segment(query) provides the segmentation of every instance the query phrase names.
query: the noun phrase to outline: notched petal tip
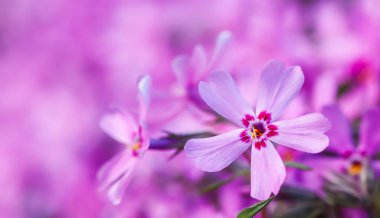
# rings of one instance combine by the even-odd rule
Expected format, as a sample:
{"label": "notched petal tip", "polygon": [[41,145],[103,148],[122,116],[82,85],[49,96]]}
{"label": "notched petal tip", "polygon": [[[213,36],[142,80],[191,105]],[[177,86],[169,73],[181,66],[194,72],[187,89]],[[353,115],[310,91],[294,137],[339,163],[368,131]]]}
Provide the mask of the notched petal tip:
{"label": "notched petal tip", "polygon": [[256,113],[260,113],[262,111],[266,111],[272,114],[273,120],[276,120],[282,113],[285,108],[301,89],[304,82],[304,76],[302,71],[299,66],[295,66],[286,68],[285,63],[277,60],[272,60],[267,63],[263,70],[260,81],[259,93],[257,101]]}

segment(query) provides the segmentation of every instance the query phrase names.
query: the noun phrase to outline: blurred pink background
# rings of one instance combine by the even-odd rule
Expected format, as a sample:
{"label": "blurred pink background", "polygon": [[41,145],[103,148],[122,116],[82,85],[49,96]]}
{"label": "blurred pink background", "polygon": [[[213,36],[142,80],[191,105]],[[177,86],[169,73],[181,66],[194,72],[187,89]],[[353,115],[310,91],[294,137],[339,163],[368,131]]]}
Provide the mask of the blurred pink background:
{"label": "blurred pink background", "polygon": [[[255,101],[257,82],[261,70],[269,59],[282,59],[289,65],[300,65],[305,73],[306,81],[300,95],[292,104],[284,116],[291,117],[311,111],[320,111],[322,107],[333,103],[338,104],[348,118],[353,119],[361,116],[368,109],[379,105],[380,1],[376,0],[271,0],[267,1],[229,0],[192,1],[158,0],[53,0],[0,0],[0,184],[2,188],[0,199],[0,217],[30,217],[34,218],[63,217],[234,217],[239,210],[253,202],[246,193],[250,185],[242,180],[238,180],[205,197],[197,192],[196,185],[206,176],[181,154],[171,161],[166,160],[173,152],[147,152],[135,175],[122,203],[118,206],[112,206],[97,190],[96,173],[99,167],[119,151],[123,147],[105,135],[99,128],[99,118],[113,105],[119,105],[129,110],[136,106],[136,80],[143,74],[151,74],[153,82],[153,104],[175,107],[178,84],[170,63],[177,55],[190,55],[196,45],[202,44],[210,56],[218,34],[224,30],[230,31],[234,39],[225,54],[225,69],[234,75],[243,93],[250,102]],[[185,114],[154,121],[152,125],[159,136],[161,129],[187,131],[196,128]],[[158,110],[150,115],[159,119],[162,115]]]}

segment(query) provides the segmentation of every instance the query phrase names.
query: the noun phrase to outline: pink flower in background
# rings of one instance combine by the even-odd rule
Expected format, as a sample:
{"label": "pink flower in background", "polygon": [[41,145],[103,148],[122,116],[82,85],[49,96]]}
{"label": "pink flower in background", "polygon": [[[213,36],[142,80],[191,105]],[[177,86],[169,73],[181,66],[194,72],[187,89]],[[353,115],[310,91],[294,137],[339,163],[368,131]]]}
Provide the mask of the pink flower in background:
{"label": "pink flower in background", "polygon": [[[191,56],[183,55],[179,55],[174,58],[171,65],[177,80],[172,90],[172,94],[168,95],[167,89],[167,85],[160,85],[166,89],[159,97],[156,91],[152,99],[152,116],[147,116],[151,123],[150,128],[156,126],[152,123],[158,123],[159,130],[164,129],[171,132],[181,133],[195,131],[193,130],[201,131],[208,127],[204,124],[215,118],[212,114],[204,112],[213,112],[202,100],[198,91],[198,83],[209,75],[213,70],[220,69],[226,70],[228,64],[226,59],[227,54],[226,50],[230,47],[233,36],[229,31],[225,30],[219,33],[214,43],[214,46],[211,52],[206,51],[206,46],[200,45],[196,45]],[[160,117],[155,115],[160,113]],[[182,125],[185,121],[186,125]]]}
{"label": "pink flower in background", "polygon": [[[376,161],[370,162],[370,159],[374,157],[379,148],[380,142],[380,109],[372,109],[366,112],[363,117],[359,132],[359,141],[358,146],[354,146],[351,129],[347,120],[340,109],[336,106],[331,106],[324,108],[323,112],[332,122],[332,129],[326,133],[330,139],[331,145],[329,149],[338,154],[340,158],[339,170],[343,170],[346,173],[353,176],[357,176],[365,172],[367,168],[371,168],[371,164],[380,171],[380,162]],[[325,162],[329,162],[327,158]]]}
{"label": "pink flower in background", "polygon": [[264,69],[261,77],[256,112],[252,108],[241,95],[232,77],[227,72],[216,72],[212,74],[208,82],[200,82],[199,87],[200,95],[207,104],[218,113],[240,127],[230,132],[213,137],[200,139],[192,139],[187,142],[185,149],[187,156],[192,159],[197,167],[205,171],[212,172],[218,171],[226,167],[250,147],[252,146],[251,181],[251,196],[259,200],[267,199],[272,193],[277,194],[285,178],[285,167],[272,142],[290,147],[304,152],[317,153],[325,149],[329,143],[328,137],[324,134],[330,127],[330,123],[322,114],[316,113],[308,114],[292,120],[282,121],[276,121],[284,109],[300,90],[304,81],[304,75],[299,66],[286,68],[284,63],[277,61],[271,61]]}
{"label": "pink flower in background", "polygon": [[146,134],[145,129],[145,119],[149,103],[149,92],[151,80],[149,76],[145,76],[138,82],[138,87],[140,94],[140,106],[138,119],[137,121],[131,113],[122,111],[119,110],[105,115],[101,118],[100,125],[103,131],[107,133],[111,137],[125,146],[125,149],[119,154],[102,166],[98,173],[98,179],[100,182],[100,191],[107,191],[107,195],[113,204],[119,204],[130,180],[136,164],[143,155],[149,146],[149,139]]}
{"label": "pink flower in background", "polygon": [[223,56],[225,55],[225,51],[232,38],[232,34],[228,31],[222,31],[218,36],[216,40],[215,45],[211,57],[208,58],[205,48],[201,45],[197,45],[194,49],[192,56],[190,57],[183,55],[177,56],[172,62],[172,67],[175,74],[179,82],[183,88],[185,93],[186,97],[193,101],[202,105],[203,102],[198,101],[199,95],[196,87],[201,79],[205,78],[210,71],[220,68],[224,65],[223,60]]}
{"label": "pink flower in background", "polygon": [[[364,114],[360,125],[359,134],[359,142],[357,146],[354,143],[352,131],[349,121],[338,106],[331,105],[323,108],[323,114],[331,121],[331,129],[325,134],[329,137],[330,145],[328,149],[332,153],[328,156],[320,155],[315,158],[304,159],[303,163],[313,168],[313,173],[309,173],[299,172],[302,176],[297,186],[306,188],[312,191],[322,198],[327,198],[325,189],[328,181],[334,192],[341,192],[348,193],[360,199],[368,194],[367,185],[363,183],[363,179],[366,179],[369,174],[371,178],[374,172],[378,179],[380,176],[380,161],[374,159],[379,149],[380,141],[380,111],[378,108],[369,110]],[[344,181],[338,177],[343,175],[346,181]]]}
{"label": "pink flower in background", "polygon": [[232,38],[231,32],[227,31],[222,31],[218,36],[216,40],[214,49],[210,58],[208,58],[205,48],[201,45],[197,45],[194,49],[192,56],[190,57],[183,55],[178,56],[173,60],[172,65],[173,70],[179,81],[186,86],[187,85],[195,85],[200,79],[204,77],[207,72],[217,67],[221,64],[225,50]]}

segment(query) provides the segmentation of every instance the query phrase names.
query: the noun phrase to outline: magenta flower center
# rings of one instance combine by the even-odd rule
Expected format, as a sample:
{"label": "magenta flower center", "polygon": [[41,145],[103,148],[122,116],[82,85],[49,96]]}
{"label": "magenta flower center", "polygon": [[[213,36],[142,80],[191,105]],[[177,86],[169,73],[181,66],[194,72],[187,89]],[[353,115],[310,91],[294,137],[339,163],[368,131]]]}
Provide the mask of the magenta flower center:
{"label": "magenta flower center", "polygon": [[259,114],[257,118],[251,115],[247,114],[242,120],[243,125],[246,129],[242,132],[241,131],[240,137],[242,141],[248,143],[252,143],[255,147],[255,148],[259,150],[263,147],[267,147],[265,141],[269,138],[279,134],[278,133],[277,129],[278,130],[277,126],[271,124],[271,114],[264,111]]}

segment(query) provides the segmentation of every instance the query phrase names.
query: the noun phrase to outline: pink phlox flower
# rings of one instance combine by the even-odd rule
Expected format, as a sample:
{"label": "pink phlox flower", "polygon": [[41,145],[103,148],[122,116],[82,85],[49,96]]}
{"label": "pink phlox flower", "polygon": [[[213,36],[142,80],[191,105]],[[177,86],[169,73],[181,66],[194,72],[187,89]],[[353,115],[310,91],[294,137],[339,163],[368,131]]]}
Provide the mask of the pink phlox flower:
{"label": "pink phlox flower", "polygon": [[238,129],[213,137],[189,140],[185,146],[185,151],[188,157],[192,159],[197,167],[205,171],[212,172],[218,171],[226,167],[244,152],[251,147],[251,196],[256,199],[261,200],[267,199],[272,193],[276,195],[284,181],[286,172],[283,162],[275,148],[273,143],[284,145],[304,152],[315,153],[323,151],[329,145],[329,138],[324,134],[330,127],[329,120],[319,113],[312,113],[291,120],[277,121],[283,110],[301,89],[304,81],[304,76],[301,68],[297,66],[286,68],[284,63],[277,61],[272,61],[267,64],[262,73],[255,112],[242,96],[231,75],[224,71],[215,72],[211,75],[208,82],[200,82],[199,91],[202,98],[212,109],[239,127]]}
{"label": "pink phlox flower", "polygon": [[343,170],[346,173],[353,176],[357,176],[361,174],[369,167],[368,164],[373,164],[376,169],[380,167],[380,162],[376,161],[370,161],[376,154],[380,145],[380,109],[376,108],[370,109],[364,114],[359,131],[359,141],[356,147],[352,139],[352,132],[348,121],[338,106],[334,105],[323,108],[323,114],[332,122],[332,128],[327,133],[330,139],[331,146],[329,148],[331,151],[336,153],[341,157]]}
{"label": "pink phlox flower", "polygon": [[228,31],[222,31],[218,36],[216,40],[215,45],[211,57],[208,57],[205,49],[202,45],[197,45],[194,49],[191,57],[184,55],[177,56],[172,62],[172,68],[180,84],[184,90],[186,97],[191,98],[189,99],[195,98],[198,94],[196,87],[201,79],[205,78],[210,71],[217,69],[223,65],[223,56],[225,55],[225,51],[230,43],[232,38],[232,34]]}
{"label": "pink phlox flower", "polygon": [[149,105],[149,93],[151,80],[149,76],[144,76],[138,81],[139,97],[139,114],[137,119],[129,112],[118,110],[103,115],[100,121],[100,127],[106,134],[125,146],[125,149],[102,166],[97,175],[97,178],[100,184],[99,189],[100,191],[105,192],[110,201],[114,204],[119,204],[125,191],[127,186],[131,179],[135,166],[149,146],[149,140],[146,131],[145,121]]}

